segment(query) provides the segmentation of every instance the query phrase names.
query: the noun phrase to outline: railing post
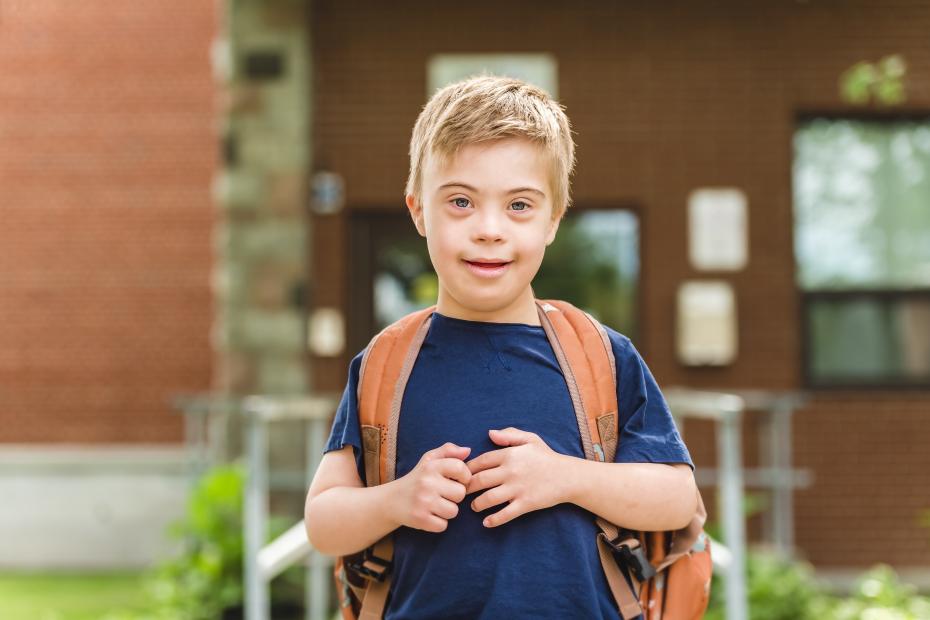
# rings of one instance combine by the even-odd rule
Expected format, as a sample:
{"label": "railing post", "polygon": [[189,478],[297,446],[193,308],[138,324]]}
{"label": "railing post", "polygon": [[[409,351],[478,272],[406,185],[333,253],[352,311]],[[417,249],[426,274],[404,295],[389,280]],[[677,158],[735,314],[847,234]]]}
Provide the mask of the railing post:
{"label": "railing post", "polygon": [[793,481],[789,478],[792,460],[792,427],[793,405],[786,399],[780,399],[772,409],[772,467],[786,474],[779,481],[773,492],[773,538],[776,546],[786,558],[792,558],[794,554],[794,526],[793,521],[794,507],[793,494],[794,488]]}
{"label": "railing post", "polygon": [[743,494],[741,435],[742,408],[726,408],[716,426],[719,461],[718,469],[724,544],[729,548],[732,560],[728,568],[725,584],[725,615],[728,620],[748,620],[748,609],[746,575],[746,540],[742,500]]}
{"label": "railing post", "polygon": [[256,412],[249,412],[246,423],[246,439],[248,455],[246,496],[244,503],[244,531],[245,620],[269,620],[269,584],[259,572],[258,555],[264,544],[267,535],[268,489],[267,427],[263,416]]}
{"label": "railing post", "polygon": [[[328,614],[329,598],[331,587],[331,580],[328,568],[329,564],[327,557],[315,550],[307,557],[305,576],[305,620],[324,620]],[[308,430],[306,443],[307,487],[310,484],[322,458],[322,451],[325,445],[326,420],[318,417],[309,419],[305,423]]]}

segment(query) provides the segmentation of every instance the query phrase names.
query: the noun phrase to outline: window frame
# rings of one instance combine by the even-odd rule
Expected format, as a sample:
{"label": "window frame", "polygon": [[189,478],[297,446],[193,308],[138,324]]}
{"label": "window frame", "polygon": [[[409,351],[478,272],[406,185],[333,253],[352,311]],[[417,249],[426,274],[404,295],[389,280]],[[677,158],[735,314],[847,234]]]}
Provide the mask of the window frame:
{"label": "window frame", "polygon": [[865,380],[858,378],[843,380],[817,378],[812,371],[812,350],[811,307],[819,301],[864,300],[885,303],[904,300],[925,299],[930,303],[930,286],[902,287],[851,287],[847,289],[825,288],[806,289],[801,286],[798,276],[800,266],[794,246],[796,239],[794,169],[795,159],[794,140],[800,127],[805,124],[820,119],[830,121],[860,121],[892,124],[898,122],[924,122],[930,124],[930,108],[905,106],[889,109],[867,109],[847,107],[835,107],[826,109],[802,108],[795,112],[789,139],[789,178],[791,201],[792,229],[792,260],[795,288],[798,298],[801,379],[804,388],[826,390],[840,392],[870,390],[893,391],[930,391],[930,376],[923,380]]}

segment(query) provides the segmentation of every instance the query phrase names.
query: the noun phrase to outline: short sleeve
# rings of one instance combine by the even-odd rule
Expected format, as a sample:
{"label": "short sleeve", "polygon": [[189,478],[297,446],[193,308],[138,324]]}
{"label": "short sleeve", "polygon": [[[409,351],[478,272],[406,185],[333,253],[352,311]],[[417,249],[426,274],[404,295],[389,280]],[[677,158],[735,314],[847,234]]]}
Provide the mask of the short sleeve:
{"label": "short sleeve", "polygon": [[615,462],[687,463],[694,471],[694,465],[688,450],[676,426],[669,407],[656,381],[647,365],[628,337],[608,328],[608,332],[615,357],[617,372],[619,421],[620,431]]}
{"label": "short sleeve", "polygon": [[360,479],[366,484],[364,461],[358,413],[358,385],[363,350],[354,357],[350,364],[347,383],[333,421],[331,432],[323,451],[324,453],[342,448],[347,445],[352,445]]}

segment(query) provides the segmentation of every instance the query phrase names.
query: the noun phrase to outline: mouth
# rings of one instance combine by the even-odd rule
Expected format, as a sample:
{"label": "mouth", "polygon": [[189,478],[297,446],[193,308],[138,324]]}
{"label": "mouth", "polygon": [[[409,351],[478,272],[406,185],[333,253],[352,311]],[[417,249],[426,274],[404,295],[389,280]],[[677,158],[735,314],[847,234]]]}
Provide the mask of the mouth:
{"label": "mouth", "polygon": [[504,273],[512,261],[508,261],[491,259],[480,259],[472,261],[463,259],[470,271],[475,274],[482,277],[496,277]]}

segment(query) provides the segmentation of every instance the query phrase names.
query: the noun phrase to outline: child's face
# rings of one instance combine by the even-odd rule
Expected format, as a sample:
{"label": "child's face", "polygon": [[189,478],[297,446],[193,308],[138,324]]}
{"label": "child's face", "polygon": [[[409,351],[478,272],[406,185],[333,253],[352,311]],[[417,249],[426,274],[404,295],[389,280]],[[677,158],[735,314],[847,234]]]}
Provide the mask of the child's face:
{"label": "child's face", "polygon": [[475,320],[538,323],[530,285],[541,264],[545,249],[554,239],[559,223],[552,218],[552,195],[549,166],[541,148],[524,138],[508,138],[489,142],[467,145],[443,168],[439,168],[431,157],[427,159],[422,176],[422,209],[411,194],[405,198],[419,234],[426,237],[430,257],[439,279],[437,310],[450,316]]}

